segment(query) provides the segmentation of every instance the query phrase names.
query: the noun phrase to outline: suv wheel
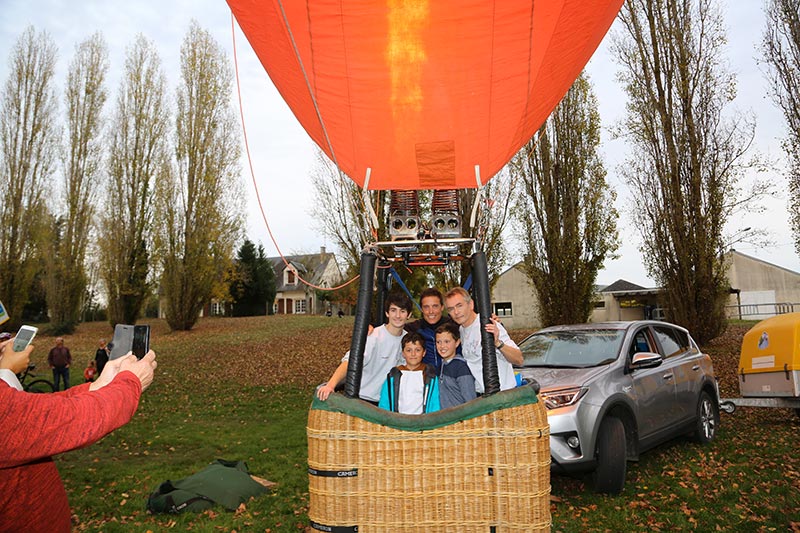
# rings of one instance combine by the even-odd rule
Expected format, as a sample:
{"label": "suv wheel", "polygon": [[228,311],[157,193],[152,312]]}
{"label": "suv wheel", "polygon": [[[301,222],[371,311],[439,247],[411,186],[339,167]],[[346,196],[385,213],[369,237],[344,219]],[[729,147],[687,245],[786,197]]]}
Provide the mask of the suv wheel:
{"label": "suv wheel", "polygon": [[712,399],[708,392],[702,391],[699,398],[696,416],[696,428],[694,434],[694,440],[699,443],[706,444],[711,442],[715,438],[719,421],[719,411],[718,406]]}
{"label": "suv wheel", "polygon": [[626,437],[624,425],[620,419],[609,415],[601,423],[597,439],[596,450],[597,468],[592,474],[595,491],[600,493],[619,494],[623,489],[625,480],[627,455],[626,449]]}

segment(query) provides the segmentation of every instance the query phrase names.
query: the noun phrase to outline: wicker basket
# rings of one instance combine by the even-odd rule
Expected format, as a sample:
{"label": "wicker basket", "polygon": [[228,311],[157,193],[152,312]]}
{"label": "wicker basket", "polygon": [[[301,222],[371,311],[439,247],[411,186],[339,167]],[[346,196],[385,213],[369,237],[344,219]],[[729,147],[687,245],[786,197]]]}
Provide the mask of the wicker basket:
{"label": "wicker basket", "polygon": [[436,532],[549,531],[551,523],[549,508],[550,480],[549,428],[544,408],[531,387],[521,387],[436,413],[425,415],[398,415],[334,393],[325,403],[315,399],[310,411],[308,427],[310,504],[309,516],[313,529],[336,532],[388,532],[415,531]]}

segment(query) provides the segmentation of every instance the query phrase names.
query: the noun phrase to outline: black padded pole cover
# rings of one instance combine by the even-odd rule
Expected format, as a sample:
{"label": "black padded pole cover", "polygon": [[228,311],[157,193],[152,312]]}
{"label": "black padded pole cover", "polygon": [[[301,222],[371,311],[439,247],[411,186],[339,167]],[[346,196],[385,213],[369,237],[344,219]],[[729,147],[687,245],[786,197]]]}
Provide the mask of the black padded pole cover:
{"label": "black padded pole cover", "polygon": [[358,297],[356,307],[356,312],[345,384],[344,395],[350,398],[358,398],[360,391],[360,387],[363,368],[363,359],[370,318],[375,269],[377,257],[375,253],[366,252],[361,254],[361,262]]}
{"label": "black padded pole cover", "polygon": [[486,330],[486,325],[490,322],[491,310],[488,276],[488,265],[485,252],[479,251],[472,254],[472,272],[474,288],[473,296],[476,306],[476,310],[479,314],[482,350],[482,355],[484,387],[484,394],[489,395],[500,392],[500,385],[494,336]]}
{"label": "black padded pole cover", "polygon": [[386,315],[384,311],[385,302],[388,291],[389,263],[386,260],[381,260],[378,265],[377,284],[376,315],[372,323],[374,327],[378,327],[382,325],[386,322]]}

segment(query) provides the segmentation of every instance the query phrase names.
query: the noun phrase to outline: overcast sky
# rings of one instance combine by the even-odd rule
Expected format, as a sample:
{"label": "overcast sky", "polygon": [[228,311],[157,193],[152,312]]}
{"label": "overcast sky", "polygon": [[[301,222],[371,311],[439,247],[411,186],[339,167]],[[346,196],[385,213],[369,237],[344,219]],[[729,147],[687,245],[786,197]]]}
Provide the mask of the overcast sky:
{"label": "overcast sky", "polygon": [[[0,0],[3,15],[0,19],[0,82],[6,83],[9,65],[8,58],[15,41],[28,25],[49,32],[59,49],[57,72],[60,100],[66,70],[77,44],[100,30],[109,46],[110,60],[108,112],[116,95],[126,50],[138,32],[156,43],[168,77],[171,97],[177,82],[180,45],[193,17],[232,55],[233,43],[230,12],[225,0],[136,0],[125,2],[88,0],[80,2],[64,2],[60,0]],[[235,32],[244,115],[256,183],[274,236],[283,253],[312,252],[323,246],[333,247],[315,229],[309,213],[313,192],[309,176],[314,159],[313,143],[278,94],[237,26]],[[774,177],[781,191],[786,189],[780,140],[785,136],[785,121],[767,96],[767,86],[757,61],[764,19],[762,2],[755,0],[740,2],[731,0],[721,2],[728,28],[728,61],[737,78],[738,95],[733,107],[741,111],[753,113],[758,123],[754,148],[778,163],[779,168]],[[625,185],[617,177],[617,168],[625,159],[626,149],[624,140],[611,140],[607,129],[621,118],[625,104],[625,95],[615,80],[616,66],[609,55],[607,38],[589,63],[588,70],[598,98],[604,127],[602,147],[610,184],[618,191],[618,207],[622,215],[619,225],[623,243],[618,260],[608,262],[596,281],[603,286],[621,278],[648,287],[654,285],[642,266],[638,247],[642,239],[628,217],[630,204]],[[731,221],[727,230],[730,235],[746,227],[763,227],[771,231],[772,246],[758,247],[739,242],[734,248],[752,256],[800,273],[800,261],[791,243],[785,194],[767,202],[764,214]],[[263,243],[269,256],[277,254],[258,209],[247,160],[243,158],[242,167],[248,199],[248,236],[254,241]]]}

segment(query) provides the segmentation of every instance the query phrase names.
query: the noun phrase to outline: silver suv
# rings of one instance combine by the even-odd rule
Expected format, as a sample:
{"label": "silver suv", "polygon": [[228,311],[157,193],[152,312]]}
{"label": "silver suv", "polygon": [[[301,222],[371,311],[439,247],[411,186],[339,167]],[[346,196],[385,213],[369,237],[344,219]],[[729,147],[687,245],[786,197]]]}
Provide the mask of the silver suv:
{"label": "silver suv", "polygon": [[692,432],[697,442],[708,443],[715,437],[719,423],[718,390],[710,357],[702,353],[687,331],[682,327],[658,321],[635,321],[547,327],[526,338],[520,345],[525,363],[518,369],[524,378],[537,380],[541,388],[540,395],[546,404],[550,428],[551,470],[564,473],[591,472],[596,492],[618,494],[624,487],[627,460],[637,460],[640,453],[676,436]]}

